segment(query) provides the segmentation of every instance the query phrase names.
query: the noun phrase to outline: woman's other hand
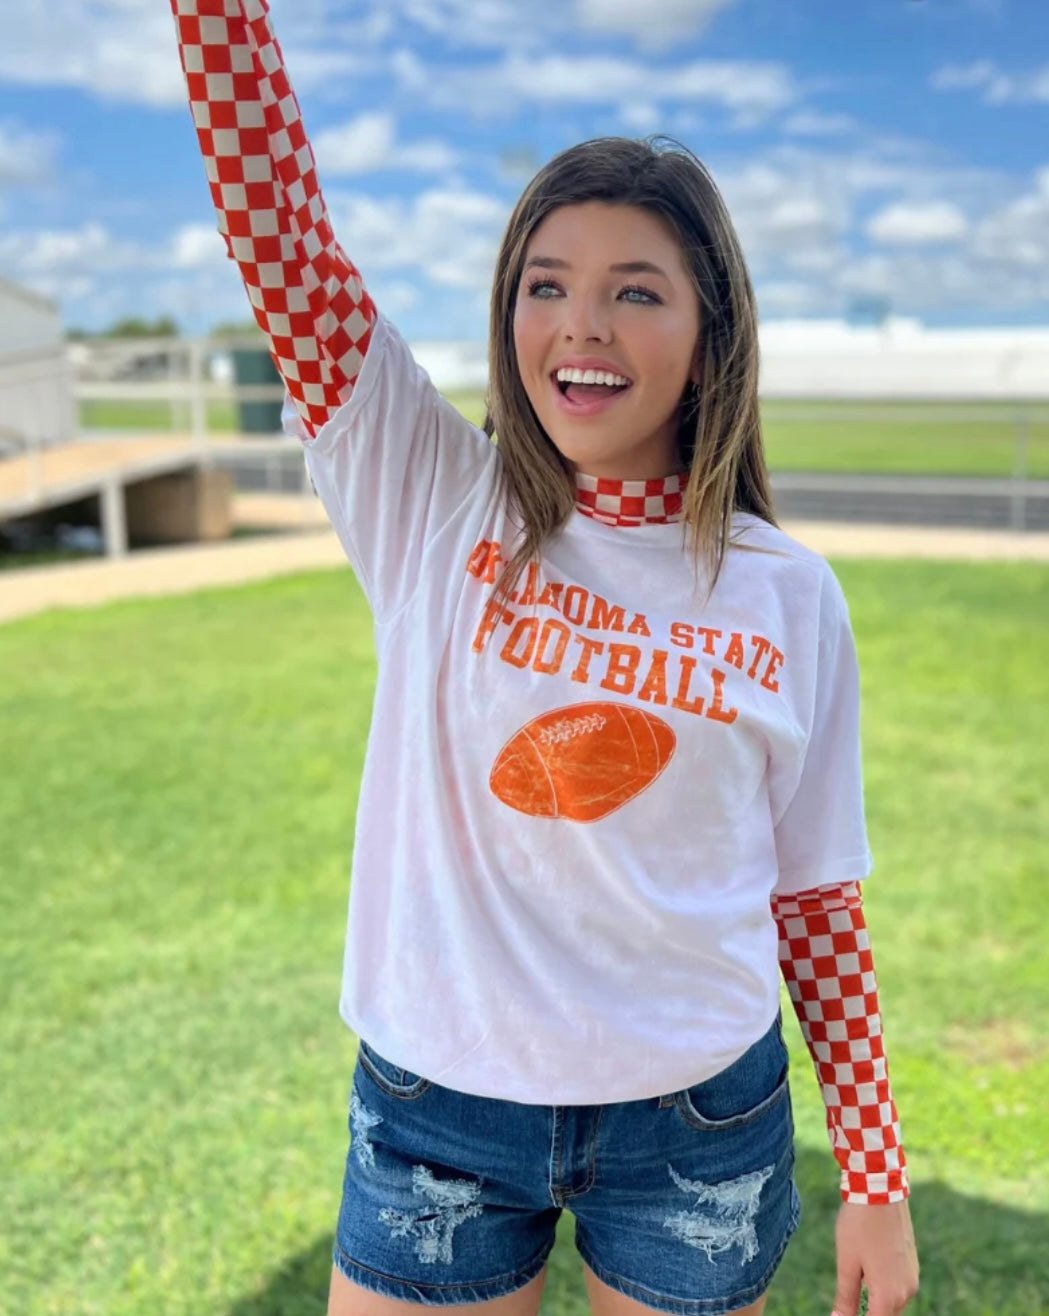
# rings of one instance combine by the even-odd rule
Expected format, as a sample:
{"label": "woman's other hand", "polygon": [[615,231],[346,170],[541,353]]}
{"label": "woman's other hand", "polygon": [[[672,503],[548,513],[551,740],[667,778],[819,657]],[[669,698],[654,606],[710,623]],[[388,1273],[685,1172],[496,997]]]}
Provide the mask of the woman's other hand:
{"label": "woman's other hand", "polygon": [[905,1309],[918,1290],[919,1267],[908,1202],[903,1201],[884,1205],[841,1204],[836,1227],[837,1283],[833,1316],[857,1316],[860,1309],[862,1287],[866,1287],[868,1295],[868,1316],[895,1316]]}

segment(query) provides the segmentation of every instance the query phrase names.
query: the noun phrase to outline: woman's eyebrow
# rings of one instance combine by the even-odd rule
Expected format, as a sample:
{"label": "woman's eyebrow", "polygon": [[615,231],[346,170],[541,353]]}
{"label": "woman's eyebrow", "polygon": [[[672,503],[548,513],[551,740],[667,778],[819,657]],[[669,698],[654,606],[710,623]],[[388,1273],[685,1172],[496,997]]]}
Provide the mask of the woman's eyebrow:
{"label": "woman's eyebrow", "polygon": [[[640,260],[613,264],[609,268],[611,272],[627,274],[655,274],[665,278],[670,278],[660,266],[648,261]],[[571,264],[563,259],[541,256],[536,256],[529,259],[525,267],[527,269],[534,267],[556,270],[571,270]]]}

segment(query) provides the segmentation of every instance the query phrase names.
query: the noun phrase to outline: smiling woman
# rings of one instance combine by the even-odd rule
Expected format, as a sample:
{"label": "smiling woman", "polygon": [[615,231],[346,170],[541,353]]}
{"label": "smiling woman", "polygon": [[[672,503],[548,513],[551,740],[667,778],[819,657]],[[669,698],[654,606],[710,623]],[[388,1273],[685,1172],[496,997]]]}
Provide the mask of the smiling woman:
{"label": "smiling woman", "polygon": [[570,1203],[594,1316],[757,1314],[798,1219],[785,1051],[779,1024],[779,963],[818,1066],[842,1181],[838,1313],[854,1316],[865,1282],[874,1316],[902,1310],[917,1283],[905,1171],[857,882],[871,869],[862,807],[857,670],[846,605],[829,567],[774,526],[758,418],[756,320],[747,267],[719,192],[702,164],[677,144],[601,139],[567,150],[538,173],[512,215],[497,261],[492,298],[489,415],[481,432],[439,397],[333,237],[310,149],[263,0],[173,0],[194,116],[221,226],[288,390],[287,429],[304,440],[307,466],[377,619],[378,682],[358,817],[340,1013],[362,1040],[350,1103],[351,1141],[333,1252],[330,1316],[396,1316],[407,1302],[535,1316],[559,1213]]}

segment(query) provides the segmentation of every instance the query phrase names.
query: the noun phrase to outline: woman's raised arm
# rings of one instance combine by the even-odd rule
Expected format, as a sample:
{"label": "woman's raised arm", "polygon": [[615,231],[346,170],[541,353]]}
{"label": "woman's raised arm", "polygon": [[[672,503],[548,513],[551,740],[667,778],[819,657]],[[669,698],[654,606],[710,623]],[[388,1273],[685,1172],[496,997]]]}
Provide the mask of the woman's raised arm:
{"label": "woman's raised arm", "polygon": [[257,322],[267,338],[272,358],[311,437],[351,394],[371,338],[377,314],[359,274],[335,240],[318,181],[315,162],[269,18],[267,0],[170,0],[192,112],[221,232],[239,269]]}

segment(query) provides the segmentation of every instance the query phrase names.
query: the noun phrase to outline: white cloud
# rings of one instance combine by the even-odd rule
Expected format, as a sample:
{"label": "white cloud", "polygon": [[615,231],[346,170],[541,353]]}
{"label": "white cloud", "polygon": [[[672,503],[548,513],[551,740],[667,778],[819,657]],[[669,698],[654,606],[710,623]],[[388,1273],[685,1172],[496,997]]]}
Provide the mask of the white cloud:
{"label": "white cloud", "polygon": [[398,143],[396,121],[391,113],[379,111],[363,114],[345,123],[327,128],[314,136],[313,145],[319,169],[323,175],[350,175],[397,169],[428,173],[446,173],[455,167],[458,156],[447,143],[434,139],[426,139],[411,143]]}
{"label": "white cloud", "polygon": [[965,66],[946,66],[937,71],[930,80],[931,87],[938,91],[982,91],[983,103],[997,105],[1049,102],[1049,64],[1028,72],[1016,73],[1005,73],[989,60],[981,60]]}
{"label": "white cloud", "polygon": [[649,101],[631,101],[619,106],[619,116],[622,123],[629,132],[644,135],[656,132],[662,126],[663,116],[658,107]]}
{"label": "white cloud", "polygon": [[64,306],[79,298],[88,299],[119,286],[125,276],[133,274],[137,285],[142,272],[164,262],[162,253],[120,240],[102,224],[90,222],[73,229],[42,229],[34,231],[0,232],[0,271],[17,282],[59,302]]}
{"label": "white cloud", "polygon": [[151,262],[145,248],[118,239],[98,222],[89,222],[76,229],[0,233],[0,268],[20,271],[27,276],[59,274],[63,272],[102,271],[116,271],[143,268]]}
{"label": "white cloud", "polygon": [[980,60],[964,66],[946,66],[936,71],[930,80],[930,86],[935,90],[973,90],[984,86],[995,77],[995,67],[988,60]]}
{"label": "white cloud", "polygon": [[678,39],[694,36],[702,31],[720,11],[734,4],[737,0],[649,0],[643,5],[634,0],[576,0],[577,19],[581,27],[604,33],[624,33],[635,38],[642,47],[663,47]]}
{"label": "white cloud", "polygon": [[15,84],[72,86],[89,91],[103,98],[158,105],[175,103],[184,96],[171,16],[167,6],[162,7],[145,0],[123,0],[119,3],[103,3],[98,0],[21,0],[19,18],[6,24],[0,51],[0,78]]}
{"label": "white cloud", "polygon": [[410,200],[378,199],[360,194],[329,193],[329,203],[335,232],[346,237],[347,251],[369,281],[372,273],[396,272],[400,278],[420,273],[433,283],[486,295],[489,287],[498,243],[508,216],[507,206],[484,193],[457,188],[430,188]]}
{"label": "white cloud", "polygon": [[561,8],[542,15],[543,23],[537,23],[534,10],[516,0],[388,0],[390,11],[394,16],[394,30],[404,33],[411,27],[420,29],[429,44],[439,39],[454,47],[530,50],[538,49],[552,32],[565,31],[567,16]]}
{"label": "white cloud", "polygon": [[400,53],[394,63],[395,72],[407,91],[428,95],[433,103],[447,109],[467,105],[478,115],[499,113],[533,104],[548,106],[624,106],[634,104],[691,106],[703,104],[717,106],[735,115],[737,124],[754,125],[793,104],[799,95],[792,75],[787,66],[772,62],[712,61],[660,64],[638,59],[613,56],[568,56],[555,53],[527,58],[513,53],[497,64],[483,67],[446,68],[439,74],[426,72],[416,57]]}
{"label": "white cloud", "polygon": [[787,161],[773,157],[752,162],[740,170],[717,175],[751,267],[762,274],[796,266],[808,268],[841,256],[841,241],[849,226],[852,199],[833,174],[824,177],[817,158],[792,156]]}
{"label": "white cloud", "polygon": [[852,131],[857,127],[856,121],[849,115],[841,114],[825,114],[814,111],[800,111],[786,119],[782,125],[783,132],[788,135],[817,137],[824,136],[839,136]]}
{"label": "white cloud", "polygon": [[[0,48],[0,81],[26,85],[75,87],[103,99],[162,107],[182,105],[186,98],[178,55],[174,26],[168,4],[155,0],[17,0],[18,17],[6,23]],[[298,30],[286,55],[298,91],[325,86],[329,80],[361,69],[363,61],[350,47],[324,45],[323,30],[314,25],[303,25],[305,31],[317,33],[317,45],[306,45]]]}
{"label": "white cloud", "polygon": [[762,317],[787,317],[811,314],[826,309],[822,304],[818,287],[808,282],[784,280],[771,280],[758,284],[757,291]]}
{"label": "white cloud", "polygon": [[954,241],[964,236],[969,228],[968,220],[958,207],[947,202],[910,203],[900,202],[885,207],[869,221],[866,231],[871,238],[880,243],[902,245],[934,244]]}
{"label": "white cloud", "polygon": [[572,30],[627,36],[643,48],[666,47],[670,42],[700,34],[717,14],[737,0],[648,0],[642,5],[633,0],[575,0],[574,4],[548,7],[547,11],[539,10],[543,22],[536,22],[537,10],[513,0],[390,0],[390,7],[397,15],[400,25],[409,24],[452,45],[495,48],[518,51],[539,49]]}
{"label": "white cloud", "polygon": [[1049,166],[1034,172],[1032,190],[1006,203],[983,217],[974,230],[972,249],[974,256],[996,267],[1011,267],[1019,273],[1039,278],[1044,285],[1049,286]]}
{"label": "white cloud", "polygon": [[413,311],[420,303],[420,293],[417,285],[407,281],[380,276],[369,283],[370,290],[376,301],[382,308],[384,314],[394,319],[400,315]]}
{"label": "white cloud", "polygon": [[225,241],[213,224],[190,224],[182,227],[172,236],[170,247],[170,259],[175,268],[182,270],[192,270],[224,263],[229,260]]}
{"label": "white cloud", "polygon": [[0,121],[0,188],[45,182],[54,175],[56,157],[60,146],[58,137],[50,133],[36,132],[10,120]]}
{"label": "white cloud", "polygon": [[[783,146],[737,170],[714,169],[741,237],[764,315],[841,314],[857,295],[884,296],[897,312],[919,315],[954,310],[1008,313],[1049,302],[1049,166],[1038,169],[1018,195],[1008,175],[917,157],[902,161],[868,155],[824,153]],[[869,198],[887,191],[894,196],[880,209],[881,232],[896,239],[871,252],[864,251],[858,217]],[[988,199],[1006,198],[988,210]]]}

